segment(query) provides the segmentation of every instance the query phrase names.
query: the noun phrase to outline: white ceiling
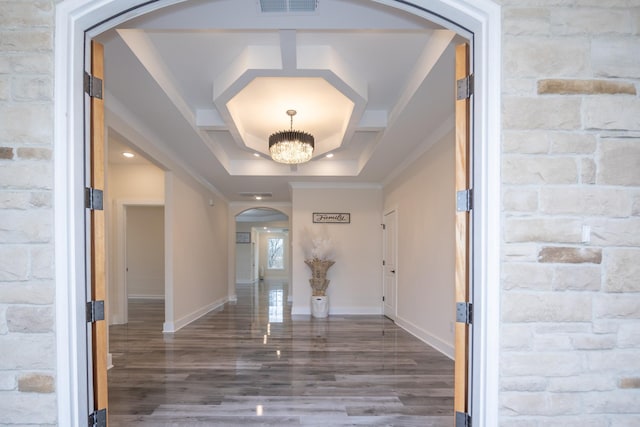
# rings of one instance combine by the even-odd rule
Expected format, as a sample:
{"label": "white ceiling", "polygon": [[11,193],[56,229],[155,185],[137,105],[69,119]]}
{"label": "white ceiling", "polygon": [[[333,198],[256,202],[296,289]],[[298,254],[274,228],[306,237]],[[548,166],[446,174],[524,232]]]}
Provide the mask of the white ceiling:
{"label": "white ceiling", "polygon": [[[118,136],[123,122],[147,136],[146,140],[190,170],[194,176],[216,188],[228,201],[246,201],[246,193],[272,193],[271,201],[289,201],[289,182],[337,182],[357,184],[381,184],[395,175],[439,136],[453,128],[454,64],[452,44],[459,41],[452,32],[423,19],[368,0],[319,0],[315,13],[261,13],[258,0],[192,0],[137,18],[101,35],[98,40],[105,44],[105,97],[108,129],[118,142],[110,152],[110,159],[120,162],[121,143],[142,151],[140,143]],[[297,110],[292,127],[315,135],[316,145],[313,161],[294,167],[273,162],[268,155],[268,135],[290,127],[288,108]]]}

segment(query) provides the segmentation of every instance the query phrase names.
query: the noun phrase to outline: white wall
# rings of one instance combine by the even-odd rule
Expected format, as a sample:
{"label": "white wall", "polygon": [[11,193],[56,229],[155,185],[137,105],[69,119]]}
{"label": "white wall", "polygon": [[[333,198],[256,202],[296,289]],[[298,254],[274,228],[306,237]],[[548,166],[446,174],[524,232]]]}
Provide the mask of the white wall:
{"label": "white wall", "polygon": [[454,136],[452,131],[437,142],[405,171],[384,188],[384,213],[395,208],[398,214],[397,283],[398,291],[396,323],[451,357],[453,357],[454,336],[451,325],[455,318],[454,283],[455,239]]}
{"label": "white wall", "polygon": [[127,206],[126,211],[126,254],[127,298],[141,298],[164,299],[165,295],[165,273],[164,260],[165,254],[164,247],[165,243],[164,230],[164,206]]}
{"label": "white wall", "polygon": [[164,204],[165,196],[164,171],[153,165],[127,164],[111,164],[107,164],[107,173],[105,209],[107,229],[107,275],[109,324],[119,324],[126,321],[126,294],[124,280],[124,259],[122,255],[124,251],[124,204],[130,204],[135,205]]}
{"label": "white wall", "polygon": [[166,176],[166,198],[167,202],[165,207],[167,252],[166,257],[167,278],[166,321],[164,327],[165,333],[177,330],[227,301],[228,259],[228,208],[226,203],[216,195],[193,180],[167,171]]}
{"label": "white wall", "polygon": [[[306,229],[313,231],[324,228],[332,239],[336,250],[335,263],[329,270],[327,277],[331,280],[327,293],[330,303],[330,314],[382,314],[382,265],[382,232],[381,227],[382,191],[380,187],[363,186],[359,188],[340,185],[327,185],[323,188],[313,184],[296,183],[292,185],[292,203],[293,211],[290,237],[292,241],[292,283],[291,288],[293,295],[292,314],[309,314],[311,291],[309,283],[310,271],[304,260],[301,240]],[[338,212],[351,214],[351,224],[313,224],[311,214],[315,212]]]}
{"label": "white wall", "polygon": [[108,197],[112,200],[124,199],[159,200],[164,200],[164,171],[156,166],[136,164],[129,165],[125,164],[108,164],[108,188],[107,186]]}

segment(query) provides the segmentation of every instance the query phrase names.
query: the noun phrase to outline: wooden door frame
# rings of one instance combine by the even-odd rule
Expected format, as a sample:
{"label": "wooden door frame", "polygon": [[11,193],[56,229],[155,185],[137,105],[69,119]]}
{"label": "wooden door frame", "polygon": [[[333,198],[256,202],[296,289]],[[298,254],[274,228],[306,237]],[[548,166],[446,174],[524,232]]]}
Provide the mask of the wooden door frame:
{"label": "wooden door frame", "polygon": [[[63,0],[55,5],[54,74],[54,185],[56,316],[56,390],[59,425],[86,425],[86,334],[84,294],[86,288],[84,246],[84,198],[81,190],[84,184],[84,136],[82,83],[86,51],[85,36],[89,39],[129,19],[178,2],[174,0],[151,2],[139,0]],[[501,7],[490,0],[375,0],[380,4],[399,9],[442,25],[472,41],[472,61],[474,65],[475,87],[473,114],[475,212],[473,230],[474,278],[475,288],[473,300],[475,306],[473,336],[474,345],[473,402],[474,426],[493,426],[498,424],[498,361],[499,357],[500,255],[501,218],[500,207],[501,68],[502,58],[501,35]]]}
{"label": "wooden door frame", "polygon": [[[92,349],[87,358],[89,366],[88,375],[91,380],[87,382],[89,386],[88,400],[89,412],[103,412],[107,423],[108,391],[107,379],[108,359],[108,319],[103,305],[106,301],[107,285],[106,281],[107,271],[106,221],[103,201],[101,199],[99,207],[87,206],[85,223],[87,228],[87,276],[86,295],[87,303],[92,302],[102,303],[102,317],[91,321],[85,320],[89,330],[87,339],[91,343],[86,347]],[[106,179],[104,101],[102,95],[85,95],[86,115],[88,127],[87,141],[85,154],[86,176],[85,187],[101,192],[101,198],[104,193]],[[89,76],[99,80],[100,90],[102,93],[104,77],[104,46],[92,40],[89,44],[91,53]]]}
{"label": "wooden door frame", "polygon": [[[472,206],[459,206],[455,215],[455,304],[470,304],[473,290],[473,282],[471,274],[473,268],[470,237],[473,220],[473,211]],[[456,194],[467,191],[473,191],[473,183],[471,178],[472,144],[469,131],[471,120],[470,111],[471,101],[471,97],[455,99],[455,186]],[[454,410],[457,416],[467,416],[471,412],[470,403],[470,366],[472,346],[470,338],[471,325],[459,320],[455,324],[455,347]],[[459,81],[470,76],[469,52],[469,45],[465,43],[456,46],[455,55],[455,80]]]}

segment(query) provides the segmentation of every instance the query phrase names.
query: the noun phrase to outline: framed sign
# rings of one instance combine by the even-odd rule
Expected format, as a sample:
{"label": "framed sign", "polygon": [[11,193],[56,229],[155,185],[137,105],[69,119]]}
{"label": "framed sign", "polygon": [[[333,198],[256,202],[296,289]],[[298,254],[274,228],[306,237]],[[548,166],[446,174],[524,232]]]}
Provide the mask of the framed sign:
{"label": "framed sign", "polygon": [[236,235],[236,243],[250,243],[251,241],[251,233],[249,232],[237,232]]}
{"label": "framed sign", "polygon": [[350,223],[350,213],[313,213],[313,223],[346,223],[346,224]]}

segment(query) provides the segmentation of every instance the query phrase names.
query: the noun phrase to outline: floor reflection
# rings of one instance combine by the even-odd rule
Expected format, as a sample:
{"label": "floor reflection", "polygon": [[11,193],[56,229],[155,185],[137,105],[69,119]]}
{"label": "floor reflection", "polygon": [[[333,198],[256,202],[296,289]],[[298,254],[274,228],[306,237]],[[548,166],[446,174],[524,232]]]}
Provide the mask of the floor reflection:
{"label": "floor reflection", "polygon": [[110,426],[230,426],[263,425],[294,426],[304,425],[341,426],[351,425],[432,426],[451,426],[454,363],[381,316],[330,316],[325,319],[299,318],[292,322],[287,283],[265,281],[237,287],[238,301],[206,315],[174,334],[161,334],[164,311],[162,301],[131,300],[130,324],[110,327],[110,342],[115,367],[109,371]]}
{"label": "floor reflection", "polygon": [[284,318],[284,290],[276,288],[274,289],[269,289],[269,323],[282,323]]}

